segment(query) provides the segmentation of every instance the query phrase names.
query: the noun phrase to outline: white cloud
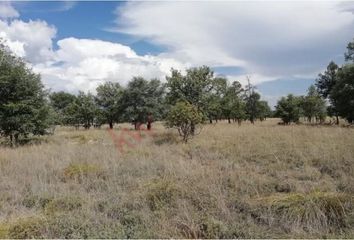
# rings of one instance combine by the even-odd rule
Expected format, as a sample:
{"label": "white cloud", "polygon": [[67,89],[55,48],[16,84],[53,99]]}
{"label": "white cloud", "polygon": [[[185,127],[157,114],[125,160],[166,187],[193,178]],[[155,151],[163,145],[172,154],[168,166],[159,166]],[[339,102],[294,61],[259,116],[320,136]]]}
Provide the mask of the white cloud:
{"label": "white cloud", "polygon": [[148,78],[157,78],[164,79],[165,75],[169,73],[171,67],[179,69],[184,69],[185,65],[173,59],[166,56],[155,56],[149,55],[141,56],[129,47],[121,44],[98,40],[87,39],[67,38],[57,41],[58,50],[53,50],[53,40],[56,34],[56,27],[48,25],[45,21],[38,20],[26,22],[17,19],[9,22],[0,20],[0,37],[4,39],[7,46],[18,56],[23,57],[30,63],[34,71],[41,74],[43,80],[47,87],[57,90],[65,90],[73,92],[80,90],[94,92],[97,85],[109,81],[118,82],[124,85],[134,76],[142,76]]}
{"label": "white cloud", "polygon": [[353,1],[343,4],[333,1],[286,1],[280,2],[258,1],[248,2],[244,1],[228,2],[129,2],[122,8],[117,8],[117,26],[115,30],[148,39],[155,43],[167,46],[170,50],[164,54],[183,62],[190,62],[194,65],[206,64],[214,66],[237,66],[245,68],[247,72],[270,79],[275,76],[312,75],[323,69],[331,59],[338,60],[338,55],[343,53],[347,42],[353,37],[354,21],[354,16],[350,9],[353,9]]}
{"label": "white cloud", "polygon": [[0,20],[0,35],[7,43],[12,51],[24,58],[33,64],[40,63],[48,60],[52,58],[53,53],[52,46],[52,40],[56,34],[56,27],[48,25],[45,21],[38,20],[34,21],[25,22],[21,20],[16,19],[12,21],[4,21]]}
{"label": "white cloud", "polygon": [[163,79],[165,75],[169,73],[171,67],[182,69],[186,66],[174,60],[157,56],[139,56],[129,47],[121,44],[98,40],[70,38],[66,38],[58,41],[59,49],[53,53],[53,60],[40,64],[34,65],[34,70],[42,74],[44,80],[55,89],[59,89],[71,91],[83,90],[84,91],[95,91],[96,86],[102,83],[108,81],[118,82],[124,85],[131,80],[133,76],[142,76],[146,78],[158,78]]}
{"label": "white cloud", "polygon": [[[188,67],[205,64],[212,66],[236,66],[244,69],[243,74],[226,76],[232,81],[237,80],[245,83],[246,75],[251,75],[251,82],[255,84],[280,78],[301,76],[314,77],[332,59],[336,60],[344,52],[346,44],[352,37],[354,26],[353,3],[338,4],[334,2],[255,2],[184,2],[130,2],[117,10],[118,18],[116,31],[128,33],[167,47],[165,52],[157,55],[140,55],[128,46],[117,43],[90,39],[67,38],[55,40],[57,29],[42,20],[26,21],[9,18],[19,16],[14,13],[5,15],[10,19],[0,20],[0,35],[13,52],[29,61],[36,72],[41,73],[45,85],[55,90],[66,90],[74,92],[78,90],[93,91],[97,85],[107,81],[119,82],[124,85],[134,76],[163,79],[172,67],[182,70]],[[0,6],[12,7],[7,3],[0,3]],[[73,5],[68,4],[68,10]]]}
{"label": "white cloud", "polygon": [[18,11],[14,8],[13,7],[9,2],[1,1],[0,2],[0,19],[3,18],[15,18],[19,16],[19,15]]}

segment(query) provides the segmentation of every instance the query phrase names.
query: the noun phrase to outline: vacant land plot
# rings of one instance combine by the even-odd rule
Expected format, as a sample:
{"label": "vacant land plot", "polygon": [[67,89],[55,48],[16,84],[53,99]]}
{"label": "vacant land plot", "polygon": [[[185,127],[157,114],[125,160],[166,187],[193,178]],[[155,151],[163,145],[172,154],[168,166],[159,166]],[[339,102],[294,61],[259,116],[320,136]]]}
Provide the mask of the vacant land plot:
{"label": "vacant land plot", "polygon": [[279,127],[274,119],[262,123],[237,125],[224,122],[206,125],[201,133],[186,144],[180,142],[176,132],[167,130],[160,124],[154,124],[153,136],[143,131],[141,138],[131,134],[136,132],[118,130],[125,126],[116,127],[113,135],[128,141],[123,153],[115,145],[111,134],[105,129],[84,131],[64,128],[58,129],[54,135],[41,139],[41,143],[17,148],[0,148],[0,238],[83,238],[233,238],[340,237],[354,238],[354,128],[294,125]]}

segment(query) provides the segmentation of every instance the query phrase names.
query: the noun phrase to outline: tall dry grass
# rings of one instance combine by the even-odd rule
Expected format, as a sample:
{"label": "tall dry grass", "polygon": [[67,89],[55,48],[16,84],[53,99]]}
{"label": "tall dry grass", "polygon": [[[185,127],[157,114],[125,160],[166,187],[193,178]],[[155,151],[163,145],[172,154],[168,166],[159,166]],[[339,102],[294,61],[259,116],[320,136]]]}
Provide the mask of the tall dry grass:
{"label": "tall dry grass", "polygon": [[[39,237],[52,238],[195,238],[340,237],[354,238],[354,214],[353,209],[354,179],[354,129],[337,127],[295,125],[279,127],[273,119],[262,123],[237,125],[224,122],[205,126],[200,134],[187,144],[180,142],[176,132],[166,129],[160,124],[154,124],[154,137],[144,133],[141,141],[130,139],[133,147],[127,147],[123,154],[117,149],[106,129],[85,131],[68,128],[58,129],[55,135],[44,137],[42,143],[14,148],[0,147],[0,238],[23,238]],[[114,129],[117,136],[121,134],[122,125]]]}

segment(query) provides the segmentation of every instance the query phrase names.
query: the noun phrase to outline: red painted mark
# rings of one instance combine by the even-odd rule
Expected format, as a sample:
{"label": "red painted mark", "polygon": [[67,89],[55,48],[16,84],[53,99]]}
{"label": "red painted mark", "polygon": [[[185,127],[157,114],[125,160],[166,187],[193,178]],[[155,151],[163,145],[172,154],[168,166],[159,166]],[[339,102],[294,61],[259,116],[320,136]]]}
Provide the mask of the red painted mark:
{"label": "red painted mark", "polygon": [[142,136],[141,131],[146,132],[150,137],[154,136],[154,134],[152,130],[147,130],[146,128],[142,127],[141,128],[142,124],[138,125],[138,130],[134,131],[129,130],[128,128],[124,128],[121,130],[119,135],[117,136],[113,129],[107,128],[108,131],[118,151],[123,154],[124,152],[124,145],[129,148],[134,148],[139,143],[140,143],[145,135]]}

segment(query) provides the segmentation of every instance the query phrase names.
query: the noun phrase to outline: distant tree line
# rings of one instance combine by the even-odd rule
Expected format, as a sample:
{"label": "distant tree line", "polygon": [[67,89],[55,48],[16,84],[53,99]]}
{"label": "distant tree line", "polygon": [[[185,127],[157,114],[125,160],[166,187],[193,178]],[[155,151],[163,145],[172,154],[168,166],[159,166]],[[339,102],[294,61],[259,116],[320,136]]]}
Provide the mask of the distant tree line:
{"label": "distant tree line", "polygon": [[[107,82],[97,87],[95,94],[81,92],[77,95],[64,92],[54,92],[49,95],[50,103],[56,114],[57,124],[88,128],[92,126],[100,126],[107,123],[111,129],[115,123],[124,122],[132,122],[137,130],[141,124],[148,123],[152,120],[167,120],[166,126],[175,127],[188,139],[184,133],[186,129],[190,129],[189,137],[195,133],[197,125],[208,121],[212,123],[226,118],[229,123],[234,122],[240,123],[245,120],[249,120],[253,123],[258,119],[262,121],[271,115],[271,110],[266,101],[260,100],[260,95],[250,83],[245,90],[237,80],[230,85],[226,78],[220,77],[214,77],[214,73],[208,66],[187,69],[184,76],[180,71],[172,69],[171,76],[166,77],[166,84],[156,79],[148,80],[141,77],[134,77],[125,88],[117,83]],[[189,115],[192,119],[184,119]],[[181,130],[183,124],[185,130]]]}
{"label": "distant tree line", "polygon": [[315,84],[316,85],[309,88],[307,96],[294,96],[291,94],[286,97],[281,98],[278,102],[276,108],[275,116],[280,117],[286,125],[287,124],[299,121],[300,117],[306,117],[309,122],[315,121],[320,122],[324,122],[326,116],[335,117],[335,123],[339,125],[339,119],[340,117],[347,120],[350,124],[354,123],[354,40],[347,45],[347,51],[344,55],[345,59],[345,63],[340,67],[331,60],[324,73],[319,74]]}
{"label": "distant tree line", "polygon": [[185,141],[196,133],[198,126],[207,121],[211,123],[216,122],[222,119],[227,119],[229,123],[234,122],[240,123],[245,120],[249,120],[253,123],[258,119],[262,121],[272,114],[267,102],[260,100],[260,95],[250,83],[244,90],[240,83],[236,81],[230,84],[226,78],[215,76],[212,70],[206,66],[187,69],[185,74],[175,69],[171,69],[171,75],[166,78],[166,84],[156,79],[147,80],[142,77],[135,77],[124,87],[117,83],[107,82],[97,87],[96,94],[80,92],[76,94],[65,92],[49,92],[44,89],[39,75],[34,73],[21,58],[16,57],[5,46],[0,44],[0,134],[9,138],[12,145],[16,145],[20,139],[25,139],[31,135],[42,135],[48,133],[51,126],[60,125],[66,125],[85,128],[98,127],[106,123],[112,129],[117,122],[132,122],[136,130],[143,124],[147,123],[149,130],[153,120],[166,120],[166,127],[177,128]]}
{"label": "distant tree line", "polygon": [[42,135],[50,132],[51,126],[58,125],[68,125],[87,129],[107,124],[112,129],[116,123],[125,122],[132,122],[136,130],[140,129],[140,125],[146,123],[149,130],[153,120],[164,120],[166,127],[176,128],[185,142],[200,130],[200,125],[206,122],[214,123],[225,118],[230,123],[235,122],[240,125],[243,121],[248,120],[253,123],[258,120],[262,121],[268,117],[275,116],[280,117],[285,124],[299,121],[302,116],[310,122],[323,122],[327,115],[335,117],[337,125],[340,117],[345,119],[352,124],[354,120],[354,41],[349,43],[345,55],[345,64],[340,67],[332,61],[328,66],[327,70],[319,75],[315,85],[310,87],[306,96],[295,96],[291,94],[280,99],[277,104],[276,109],[273,113],[266,101],[262,101],[260,95],[253,86],[249,83],[244,87],[237,81],[230,83],[225,77],[215,76],[211,68],[204,66],[187,69],[185,73],[171,68],[171,72],[164,83],[156,79],[147,80],[142,77],[135,77],[124,87],[117,83],[107,82],[97,87],[95,94],[81,92],[74,94],[63,92],[56,92],[50,93],[44,89],[39,75],[34,73],[21,58],[15,57],[5,46],[0,43],[0,135],[8,137],[12,145],[16,145],[20,139],[25,139],[31,135]]}

